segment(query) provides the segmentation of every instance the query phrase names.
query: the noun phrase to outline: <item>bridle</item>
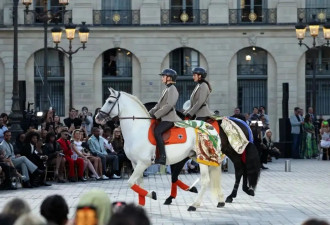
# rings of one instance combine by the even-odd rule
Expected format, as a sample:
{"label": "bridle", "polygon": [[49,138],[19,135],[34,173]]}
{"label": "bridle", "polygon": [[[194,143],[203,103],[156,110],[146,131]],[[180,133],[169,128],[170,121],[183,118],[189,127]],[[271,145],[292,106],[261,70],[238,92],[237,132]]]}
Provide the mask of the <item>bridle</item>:
{"label": "bridle", "polygon": [[[120,91],[117,97],[112,96],[108,96],[116,99],[115,100],[113,103],[113,105],[108,113],[101,110],[99,112],[103,118],[111,118],[110,114],[114,108],[117,103],[118,111],[119,114],[119,97],[121,96],[121,92]],[[119,120],[126,119],[134,119],[132,120],[139,119],[153,119],[150,117],[134,117],[136,116],[128,117],[121,117],[117,116],[117,117]]]}

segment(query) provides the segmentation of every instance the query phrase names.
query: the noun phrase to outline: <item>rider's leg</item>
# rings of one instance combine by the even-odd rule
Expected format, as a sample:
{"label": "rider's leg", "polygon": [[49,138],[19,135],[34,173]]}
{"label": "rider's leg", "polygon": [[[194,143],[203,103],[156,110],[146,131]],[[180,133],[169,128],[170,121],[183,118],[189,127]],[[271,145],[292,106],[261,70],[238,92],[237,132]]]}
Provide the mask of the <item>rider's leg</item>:
{"label": "rider's leg", "polygon": [[156,159],[155,163],[166,165],[166,156],[164,142],[162,137],[163,136],[161,135],[175,125],[174,124],[173,122],[165,121],[161,121],[158,126],[155,128],[154,133],[157,144],[157,147],[160,153],[160,155],[159,159]]}

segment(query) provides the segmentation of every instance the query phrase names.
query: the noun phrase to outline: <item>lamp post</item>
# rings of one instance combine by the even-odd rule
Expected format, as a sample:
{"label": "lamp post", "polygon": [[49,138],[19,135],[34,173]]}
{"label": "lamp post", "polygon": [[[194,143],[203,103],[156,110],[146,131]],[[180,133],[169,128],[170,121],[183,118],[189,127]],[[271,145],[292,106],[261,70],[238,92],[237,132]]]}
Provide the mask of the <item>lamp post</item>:
{"label": "lamp post", "polygon": [[59,49],[69,57],[69,87],[69,107],[71,110],[72,106],[72,55],[76,53],[81,49],[85,49],[86,48],[85,44],[87,43],[89,35],[89,30],[86,25],[83,21],[82,24],[79,30],[79,34],[80,42],[83,44],[75,50],[72,50],[72,41],[75,37],[76,25],[72,24],[71,18],[69,22],[70,23],[65,26],[66,36],[69,41],[69,49],[68,51],[57,45],[61,42],[62,29],[57,25],[50,31],[52,31],[52,35],[53,41],[56,45],[55,49]]}
{"label": "lamp post", "polygon": [[42,95],[42,99],[40,107],[40,110],[48,110],[50,101],[48,93],[49,88],[48,87],[48,57],[47,40],[48,22],[57,16],[60,12],[65,12],[65,6],[69,4],[69,0],[59,0],[59,4],[61,4],[64,8],[64,9],[59,11],[54,14],[53,15],[50,9],[49,11],[47,7],[48,5],[48,0],[43,0],[44,6],[44,11],[39,13],[32,11],[29,10],[29,6],[31,5],[33,0],[22,0],[22,3],[26,6],[25,13],[27,14],[30,12],[34,13],[43,23],[44,31],[44,62],[43,78]]}
{"label": "lamp post", "polygon": [[315,115],[317,115],[316,90],[316,73],[318,62],[318,50],[324,46],[329,46],[330,36],[330,24],[326,23],[323,27],[323,34],[324,38],[327,42],[324,44],[318,45],[317,46],[316,41],[317,36],[318,38],[320,25],[316,22],[315,17],[317,16],[313,15],[313,20],[309,25],[310,34],[313,38],[313,42],[311,47],[310,47],[306,44],[302,42],[305,37],[307,27],[306,24],[302,23],[302,19],[300,19],[299,23],[295,26],[296,30],[296,35],[300,46],[304,45],[307,49],[312,51],[312,55],[313,61],[312,65],[313,67],[312,88],[312,105],[314,112]]}
{"label": "lamp post", "polygon": [[16,136],[21,132],[22,132],[22,129],[20,125],[20,122],[23,118],[19,103],[19,93],[18,72],[18,17],[18,1],[20,0],[14,0],[13,3],[14,3],[13,8],[13,19],[14,33],[13,64],[13,84],[12,99],[12,103],[11,112],[9,116],[11,124],[10,130],[12,133],[12,140],[15,140]]}

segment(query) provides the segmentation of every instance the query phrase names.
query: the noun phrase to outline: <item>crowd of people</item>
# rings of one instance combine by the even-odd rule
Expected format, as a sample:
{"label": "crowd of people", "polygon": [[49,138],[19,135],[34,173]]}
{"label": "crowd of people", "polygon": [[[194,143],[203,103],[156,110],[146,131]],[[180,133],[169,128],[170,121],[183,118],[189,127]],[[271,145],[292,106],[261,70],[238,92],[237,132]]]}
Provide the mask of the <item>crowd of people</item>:
{"label": "crowd of people", "polygon": [[101,126],[93,121],[96,121],[88,111],[87,107],[83,107],[80,113],[74,108],[70,109],[69,116],[61,122],[60,118],[52,108],[46,112],[42,120],[38,124],[30,123],[27,127],[25,131],[17,135],[16,139],[13,141],[12,134],[8,127],[10,126],[7,114],[2,114],[0,118],[0,168],[4,173],[5,178],[0,179],[1,187],[5,189],[16,189],[13,180],[20,180],[23,188],[31,188],[41,186],[50,186],[51,184],[47,182],[47,178],[51,178],[60,183],[71,182],[85,182],[87,178],[95,180],[117,179],[121,179],[121,168],[126,160],[130,166],[130,162],[126,156],[124,150],[124,140],[122,136],[120,126],[110,122],[107,125]]}
{"label": "crowd of people", "polygon": [[150,221],[145,211],[142,207],[131,204],[127,204],[124,202],[112,202],[106,193],[102,190],[95,189],[87,192],[81,195],[76,208],[75,213],[72,219],[68,218],[69,214],[69,208],[64,198],[60,195],[52,195],[45,198],[40,206],[40,215],[31,212],[31,209],[28,203],[22,199],[15,198],[8,202],[6,204],[0,214],[0,224],[11,225],[91,225],[151,225]]}
{"label": "crowd of people", "polygon": [[316,158],[319,154],[318,146],[320,143],[320,147],[324,149],[323,156],[323,160],[326,160],[329,155],[330,140],[330,136],[329,121],[324,120],[322,116],[318,119],[313,112],[313,108],[309,107],[306,115],[304,115],[304,110],[298,107],[294,107],[294,114],[290,118],[291,127],[292,145],[291,151],[292,155],[292,158],[299,159],[307,159]]}

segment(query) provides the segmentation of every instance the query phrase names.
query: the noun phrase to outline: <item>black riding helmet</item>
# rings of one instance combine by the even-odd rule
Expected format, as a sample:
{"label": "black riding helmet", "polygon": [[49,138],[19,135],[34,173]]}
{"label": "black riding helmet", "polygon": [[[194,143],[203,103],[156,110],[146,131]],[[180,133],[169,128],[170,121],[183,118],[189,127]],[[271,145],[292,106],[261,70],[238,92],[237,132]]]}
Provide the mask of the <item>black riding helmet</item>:
{"label": "black riding helmet", "polygon": [[207,74],[207,72],[204,68],[200,67],[196,67],[192,70],[192,74],[197,74],[202,76],[202,78],[206,78]]}
{"label": "black riding helmet", "polygon": [[168,76],[172,78],[172,81],[176,81],[177,76],[177,72],[175,70],[168,68],[166,69],[164,69],[159,75],[163,76],[164,75]]}

